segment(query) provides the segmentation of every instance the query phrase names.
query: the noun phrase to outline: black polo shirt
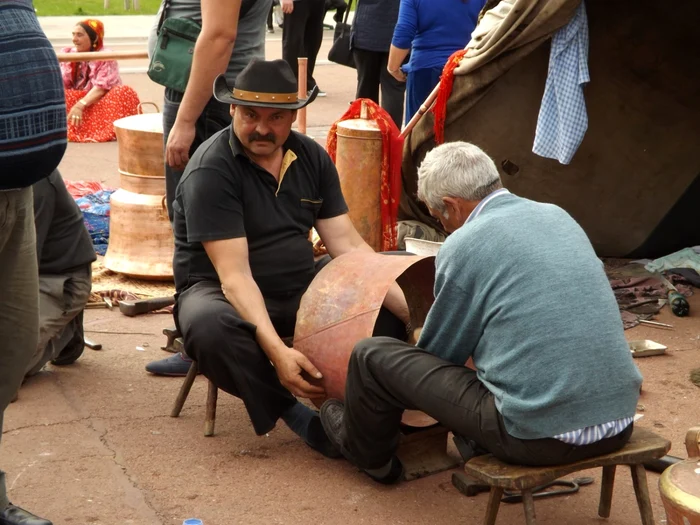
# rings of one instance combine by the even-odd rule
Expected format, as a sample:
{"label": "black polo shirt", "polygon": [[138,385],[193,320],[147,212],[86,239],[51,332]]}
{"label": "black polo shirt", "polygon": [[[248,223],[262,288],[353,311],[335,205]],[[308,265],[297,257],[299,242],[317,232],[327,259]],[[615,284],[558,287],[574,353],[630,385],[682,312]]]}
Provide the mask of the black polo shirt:
{"label": "black polo shirt", "polygon": [[331,218],[346,213],[348,209],[342,194],[337,171],[329,156],[321,146],[306,136],[293,132],[283,146],[284,156],[279,182],[269,173],[248,158],[232,128],[228,127],[214,135],[200,146],[190,160],[177,188],[173,221],[175,241],[174,274],[176,287],[179,293],[200,280],[220,281],[201,242],[246,237],[249,251],[249,261],[253,277],[265,297],[281,297],[291,295],[306,288],[314,276],[313,246],[307,237],[316,220]]}

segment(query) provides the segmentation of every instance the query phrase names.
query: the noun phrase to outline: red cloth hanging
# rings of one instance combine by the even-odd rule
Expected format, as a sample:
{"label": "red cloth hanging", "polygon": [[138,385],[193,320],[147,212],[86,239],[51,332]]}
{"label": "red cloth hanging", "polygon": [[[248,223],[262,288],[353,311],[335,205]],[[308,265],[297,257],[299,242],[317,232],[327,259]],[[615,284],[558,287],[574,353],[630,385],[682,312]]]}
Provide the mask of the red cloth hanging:
{"label": "red cloth hanging", "polygon": [[437,98],[434,106],[432,110],[434,114],[434,132],[436,145],[444,144],[444,132],[446,117],[447,102],[451,94],[454,80],[454,71],[461,61],[467,50],[465,49],[458,51],[451,55],[444,67],[440,80]]}
{"label": "red cloth hanging", "polygon": [[354,102],[341,118],[332,125],[328,135],[326,150],[335,164],[336,159],[337,137],[337,126],[340,122],[351,119],[360,118],[362,102],[366,102],[368,119],[376,122],[382,135],[382,148],[381,181],[380,192],[381,197],[382,251],[397,250],[397,236],[396,227],[401,189],[401,170],[403,146],[403,140],[400,136],[400,131],[389,114],[383,109],[370,99],[359,99]]}

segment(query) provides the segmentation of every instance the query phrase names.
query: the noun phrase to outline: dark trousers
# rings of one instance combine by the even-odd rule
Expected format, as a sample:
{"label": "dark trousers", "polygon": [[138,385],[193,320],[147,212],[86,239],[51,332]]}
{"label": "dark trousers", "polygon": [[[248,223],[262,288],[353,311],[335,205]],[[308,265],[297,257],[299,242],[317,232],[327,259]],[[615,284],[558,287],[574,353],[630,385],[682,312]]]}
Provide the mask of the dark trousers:
{"label": "dark trousers", "polygon": [[[195,138],[189,152],[191,157],[199,146],[210,137],[217,132],[231,124],[230,106],[211,98],[198,118],[195,124]],[[164,149],[167,144],[168,138],[171,130],[174,125],[183,95],[183,94],[166,87],[164,97],[163,118],[163,127]],[[172,204],[175,198],[177,185],[184,171],[171,168],[166,161],[165,166],[166,190],[166,201],[169,217],[172,223],[173,217]]]}
{"label": "dark trousers", "polygon": [[[187,354],[198,363],[201,372],[219,388],[241,399],[244,403],[256,433],[262,435],[272,430],[283,412],[296,402],[296,398],[282,386],[270,361],[255,339],[256,326],[242,319],[225,297],[218,282],[204,281],[195,284],[180,294],[177,299],[174,314],[178,329],[182,333]],[[265,298],[265,304],[274,327],[281,338],[293,336],[302,291],[287,298]],[[375,334],[398,336],[405,332],[403,323],[382,307],[376,325]],[[325,257],[316,262],[316,274],[330,261],[330,257]]]}
{"label": "dark trousers", "polygon": [[438,84],[442,72],[442,68],[426,68],[416,70],[411,72],[407,75],[406,98],[406,102],[405,123],[408,123],[413,116],[419,111],[420,107],[426,100],[432,91]]}
{"label": "dark trousers", "polygon": [[411,345],[388,337],[375,337],[359,341],[350,358],[346,388],[344,420],[342,443],[361,468],[377,468],[386,464],[396,451],[399,443],[399,425],[404,409],[421,410],[434,418],[451,431],[475,442],[501,460],[521,465],[542,466],[568,463],[618,450],[629,440],[633,425],[618,435],[586,446],[573,446],[553,438],[524,440],[509,435],[505,429],[503,419],[496,408],[494,397],[478,378],[473,370],[450,363]]}
{"label": "dark trousers", "polygon": [[324,0],[299,0],[294,3],[293,13],[284,15],[282,47],[283,59],[288,62],[297,77],[298,75],[298,57],[308,57],[307,80],[307,89],[311,90],[316,84],[313,76],[317,55],[321,46],[323,35],[323,21],[325,13]]}
{"label": "dark trousers", "polygon": [[406,84],[395,79],[387,70],[388,52],[377,52],[354,48],[353,52],[357,71],[357,83],[356,99],[363,98],[369,98],[379,105],[380,101],[379,93],[381,87],[381,107],[387,111],[399,129],[401,128],[404,105],[404,99]]}

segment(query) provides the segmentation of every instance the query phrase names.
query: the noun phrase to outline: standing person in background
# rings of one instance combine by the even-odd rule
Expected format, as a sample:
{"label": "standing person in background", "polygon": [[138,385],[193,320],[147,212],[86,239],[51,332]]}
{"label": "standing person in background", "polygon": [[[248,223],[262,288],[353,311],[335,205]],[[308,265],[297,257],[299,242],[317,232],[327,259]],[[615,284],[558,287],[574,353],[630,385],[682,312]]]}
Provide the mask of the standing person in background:
{"label": "standing person in background", "polygon": [[[317,84],[313,76],[317,56],[321,46],[323,35],[323,22],[325,14],[325,0],[281,0],[282,10],[284,14],[283,35],[283,58],[291,67],[298,81],[298,57],[308,57],[307,76],[307,92],[310,93]],[[317,96],[323,97],[327,94],[319,89]]]}
{"label": "standing person in background", "polygon": [[[0,145],[0,293],[0,432],[4,411],[16,393],[24,376],[25,369],[37,345],[39,329],[38,278],[36,243],[31,185],[49,175],[58,165],[66,149],[66,114],[65,97],[59,64],[52,47],[39,25],[31,0],[5,0],[0,6]],[[0,470],[0,525],[53,525],[49,522],[9,502],[6,491],[5,473]]]}
{"label": "standing person in background", "polygon": [[[236,77],[252,58],[265,58],[265,21],[273,0],[232,0],[224,2],[213,0],[170,0],[166,18],[190,18],[202,25],[202,29],[196,42],[188,84],[184,94],[169,88],[164,89],[163,126],[165,149],[166,198],[169,216],[172,220],[172,204],[177,184],[190,157],[201,143],[218,131],[230,125],[231,119],[228,106],[217,101],[211,96],[213,83],[218,74],[225,73],[228,80],[233,83]],[[149,40],[149,48],[154,49],[158,15]]]}
{"label": "standing person in background", "polygon": [[356,98],[368,98],[380,104],[379,92],[381,87],[381,107],[387,111],[400,129],[404,108],[405,82],[394,78],[387,69],[392,36],[398,19],[400,0],[363,0],[358,2],[352,28],[351,39],[358,80]]}
{"label": "standing person in background", "polygon": [[[388,72],[397,80],[407,82],[405,122],[409,121],[428,97],[439,81],[442,70],[448,59],[453,53],[464,48],[470,39],[485,0],[400,0],[400,6],[398,22],[394,31],[387,68]],[[410,52],[410,59],[407,65],[401,66]]]}
{"label": "standing person in background", "polygon": [[[212,98],[212,86],[219,73],[225,73],[227,80],[232,83],[252,58],[265,58],[265,22],[273,0],[232,0],[225,2],[207,0],[171,0],[166,17],[189,17],[202,24],[202,30],[196,42],[189,81],[184,94],[169,88],[165,88],[163,115],[163,125],[165,148],[166,199],[169,216],[172,222],[175,190],[190,157],[202,143],[217,132],[231,125],[230,107]],[[181,354],[176,354],[167,358],[151,362],[145,367],[148,372],[159,375],[185,376],[191,363],[189,358]],[[153,49],[159,13],[149,39],[149,48]]]}

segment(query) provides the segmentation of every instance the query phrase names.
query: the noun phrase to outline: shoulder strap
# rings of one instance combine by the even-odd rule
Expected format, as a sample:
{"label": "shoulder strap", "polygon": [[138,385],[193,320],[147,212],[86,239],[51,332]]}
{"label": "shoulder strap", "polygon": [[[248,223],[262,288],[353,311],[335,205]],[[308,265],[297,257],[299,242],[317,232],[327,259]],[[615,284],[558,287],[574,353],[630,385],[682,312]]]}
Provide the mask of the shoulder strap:
{"label": "shoulder strap", "polygon": [[348,5],[345,13],[344,20],[343,24],[347,24],[350,11],[352,6],[353,0],[348,0]]}
{"label": "shoulder strap", "polygon": [[163,6],[158,24],[157,32],[159,33],[166,18],[166,13],[168,9],[170,6],[170,0],[163,0]]}

